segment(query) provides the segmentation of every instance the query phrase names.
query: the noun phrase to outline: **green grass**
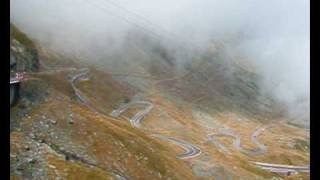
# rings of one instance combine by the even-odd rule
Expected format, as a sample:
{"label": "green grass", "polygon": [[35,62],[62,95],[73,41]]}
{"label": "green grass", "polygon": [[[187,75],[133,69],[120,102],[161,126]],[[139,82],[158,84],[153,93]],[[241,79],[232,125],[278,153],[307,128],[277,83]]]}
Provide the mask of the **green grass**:
{"label": "green grass", "polygon": [[34,49],[35,47],[35,46],[32,41],[32,40],[29,39],[26,34],[22,33],[14,24],[10,23],[10,36],[17,40],[18,41],[22,44],[27,48],[30,49]]}
{"label": "green grass", "polygon": [[301,151],[308,151],[310,147],[310,142],[309,142],[305,140],[299,139],[295,139],[295,143],[294,148]]}

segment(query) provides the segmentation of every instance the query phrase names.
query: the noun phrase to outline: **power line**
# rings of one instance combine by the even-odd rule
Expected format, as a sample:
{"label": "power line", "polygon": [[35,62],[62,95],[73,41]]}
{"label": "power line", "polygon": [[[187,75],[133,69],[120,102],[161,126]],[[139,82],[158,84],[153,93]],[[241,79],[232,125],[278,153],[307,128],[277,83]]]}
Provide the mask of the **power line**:
{"label": "power line", "polygon": [[[105,13],[123,20],[124,21],[137,27],[148,33],[157,39],[161,41],[163,41],[165,37],[162,35],[160,35],[145,27],[141,25],[136,23],[137,22],[132,21],[127,17],[116,14],[109,9],[108,10],[106,6],[99,6],[97,3],[91,3],[95,1],[84,0],[86,1],[86,2],[91,4]],[[202,66],[204,63],[205,62],[201,62],[195,61],[198,62],[195,66],[198,67]],[[184,46],[178,43],[175,43],[175,44],[184,48]],[[196,47],[198,47],[197,46],[191,43],[190,44],[192,45]],[[188,74],[192,72],[187,73]]]}
{"label": "power line", "polygon": [[135,12],[129,10],[112,1],[108,0],[101,0],[107,3],[111,4],[116,7],[130,14],[134,15],[139,18],[142,19],[146,20],[144,21],[154,26],[156,26],[156,27],[161,29],[162,27],[159,26],[153,23],[149,20],[145,18],[139,14]]}
{"label": "power line", "polygon": [[[93,5],[101,10],[106,13],[121,19],[125,21],[130,24],[132,24],[143,30],[148,32],[154,37],[161,41],[163,40],[163,37],[144,27],[139,24],[136,23],[132,21],[126,17],[124,17],[120,15],[118,15],[114,13],[108,9],[104,8],[104,6],[99,6],[95,3],[92,3],[92,5]],[[137,48],[138,49],[146,54],[150,56],[154,56],[154,55],[149,53],[139,46],[136,46],[136,44],[132,42],[133,43],[133,47]],[[177,45],[179,45],[178,43]]]}
{"label": "power line", "polygon": [[116,14],[108,9],[104,6],[100,6],[97,4],[95,3],[91,3],[95,1],[92,1],[86,0],[86,1],[99,9],[105,13],[123,20],[128,23],[133,25],[149,33],[154,37],[157,38],[157,39],[162,41],[163,39],[163,37],[147,28],[144,27],[139,24],[135,23],[137,22],[132,21],[127,17],[126,17]]}
{"label": "power line", "polygon": [[[107,3],[107,2],[112,5],[132,15],[136,16],[137,19],[141,19],[144,20],[145,23],[150,24],[150,25],[155,27],[166,33],[179,39],[183,38],[175,33],[171,32],[167,30],[161,26],[157,24],[154,23],[148,19],[141,15],[133,11],[131,11],[124,7],[118,4],[113,1],[109,0],[101,0],[103,1]],[[198,48],[199,48],[199,46],[195,44],[189,40],[188,39],[188,43]],[[182,41],[186,42],[186,41],[184,38]]]}
{"label": "power line", "polygon": [[150,24],[150,25],[162,30],[163,31],[169,34],[171,34],[175,36],[177,35],[172,34],[174,33],[168,31],[159,25],[154,23],[148,19],[141,15],[133,11],[131,11],[124,7],[118,4],[113,1],[107,0],[103,0],[101,1],[107,2],[120,9],[121,9],[126,12],[137,17],[137,19],[141,19],[144,20],[145,23]]}
{"label": "power line", "polygon": [[[183,47],[188,44],[198,49],[202,49],[199,46],[189,41],[188,42],[186,41],[182,38],[171,32],[166,30],[162,27],[152,22],[146,18],[145,18],[137,13],[131,11],[115,3],[114,2],[101,0],[100,3],[103,3],[101,4],[96,4],[99,3],[99,2],[91,3],[94,1],[86,1],[91,4],[108,14],[114,16],[123,20],[130,24],[132,24],[141,29],[147,32],[157,38],[158,40],[162,41],[165,39],[169,39],[171,35],[172,36],[178,37],[173,40],[181,39],[184,42],[179,43],[175,41],[171,41],[173,42],[177,45]],[[122,16],[111,11],[111,10],[107,8],[111,6],[106,3],[108,2],[112,2],[108,4],[110,4],[119,9],[125,11],[127,15],[122,14]],[[129,19],[135,17],[135,19],[142,19],[144,20],[144,24],[150,24],[149,26],[150,28],[150,25],[155,27],[157,28],[152,28],[153,30],[133,21]],[[167,34],[166,36],[160,33],[155,33],[154,31],[157,30],[161,30]],[[130,14],[134,16],[126,16]]]}

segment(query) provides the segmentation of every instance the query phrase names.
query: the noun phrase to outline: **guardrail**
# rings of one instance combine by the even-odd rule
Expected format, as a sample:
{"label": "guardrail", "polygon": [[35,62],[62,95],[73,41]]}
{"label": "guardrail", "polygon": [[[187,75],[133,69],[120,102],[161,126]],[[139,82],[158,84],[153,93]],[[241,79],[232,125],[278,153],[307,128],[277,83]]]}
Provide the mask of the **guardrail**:
{"label": "guardrail", "polygon": [[20,82],[24,80],[25,76],[25,72],[16,72],[14,77],[10,77],[10,84],[20,83]]}

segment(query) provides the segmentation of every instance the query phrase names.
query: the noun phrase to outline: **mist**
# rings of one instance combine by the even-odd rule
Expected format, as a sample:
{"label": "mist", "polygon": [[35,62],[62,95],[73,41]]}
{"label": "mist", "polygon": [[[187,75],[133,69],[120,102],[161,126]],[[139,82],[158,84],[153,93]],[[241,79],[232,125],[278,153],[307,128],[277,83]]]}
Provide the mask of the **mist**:
{"label": "mist", "polygon": [[[89,62],[94,63],[98,60],[115,52],[121,52],[123,44],[127,43],[127,35],[134,30],[147,34],[155,40],[168,44],[168,48],[205,49],[211,42],[225,42],[229,52],[235,55],[239,55],[256,67],[256,71],[264,77],[261,84],[267,92],[271,94],[282,103],[286,104],[292,117],[309,116],[310,89],[309,36],[309,0],[271,0],[265,1],[243,0],[164,0],[160,1],[142,0],[131,1],[127,0],[58,0],[54,1],[36,0],[25,1],[21,0],[11,0],[11,21],[31,37],[40,43],[65,52],[70,55],[76,54]],[[183,63],[189,58],[179,58],[178,64]]]}

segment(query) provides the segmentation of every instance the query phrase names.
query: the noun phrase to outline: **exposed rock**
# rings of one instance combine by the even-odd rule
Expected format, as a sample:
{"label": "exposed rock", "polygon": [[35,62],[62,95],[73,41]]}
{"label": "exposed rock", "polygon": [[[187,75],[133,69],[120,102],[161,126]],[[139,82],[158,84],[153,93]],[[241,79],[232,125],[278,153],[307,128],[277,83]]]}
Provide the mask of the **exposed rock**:
{"label": "exposed rock", "polygon": [[57,120],[51,119],[49,120],[51,124],[57,124]]}

